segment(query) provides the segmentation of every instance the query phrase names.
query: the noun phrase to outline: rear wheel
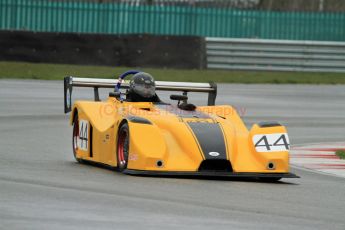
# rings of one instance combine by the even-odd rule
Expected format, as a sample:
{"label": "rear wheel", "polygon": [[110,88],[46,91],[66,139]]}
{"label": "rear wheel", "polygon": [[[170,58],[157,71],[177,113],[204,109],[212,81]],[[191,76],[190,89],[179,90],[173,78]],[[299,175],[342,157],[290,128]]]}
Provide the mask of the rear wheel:
{"label": "rear wheel", "polygon": [[129,152],[129,130],[127,122],[120,127],[118,134],[117,147],[117,166],[119,171],[122,172],[127,168]]}
{"label": "rear wheel", "polygon": [[81,159],[77,157],[78,144],[79,134],[79,125],[78,114],[76,114],[73,121],[73,128],[72,145],[74,158],[75,158],[77,162],[81,163],[82,161]]}

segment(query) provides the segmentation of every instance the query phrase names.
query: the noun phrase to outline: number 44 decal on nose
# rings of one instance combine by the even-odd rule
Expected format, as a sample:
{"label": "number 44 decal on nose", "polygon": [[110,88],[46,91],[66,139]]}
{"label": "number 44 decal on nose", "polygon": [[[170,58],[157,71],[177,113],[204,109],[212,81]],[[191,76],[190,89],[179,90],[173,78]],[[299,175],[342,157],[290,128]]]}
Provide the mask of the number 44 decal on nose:
{"label": "number 44 decal on nose", "polygon": [[274,134],[266,134],[254,135],[253,137],[253,141],[255,148],[257,152],[275,152],[288,151],[290,148],[290,144],[289,139],[287,133],[276,133]]}

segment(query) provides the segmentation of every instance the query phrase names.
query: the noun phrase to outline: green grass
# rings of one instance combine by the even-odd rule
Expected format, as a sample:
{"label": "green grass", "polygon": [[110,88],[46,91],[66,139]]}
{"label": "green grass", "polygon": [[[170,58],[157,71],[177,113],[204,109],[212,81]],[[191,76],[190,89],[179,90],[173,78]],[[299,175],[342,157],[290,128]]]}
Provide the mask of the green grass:
{"label": "green grass", "polygon": [[337,150],[335,154],[341,159],[345,159],[345,150]]}
{"label": "green grass", "polygon": [[[345,78],[344,74],[328,73],[305,73],[283,72],[265,72],[243,71],[204,70],[185,70],[150,68],[139,68],[139,70],[151,73],[155,78],[157,80],[178,81],[197,82],[209,82],[211,81],[221,83],[256,83],[293,84],[345,84]],[[106,78],[114,78],[131,67],[126,67],[85,66],[77,65],[33,63],[15,62],[0,62],[0,78],[13,79],[33,79],[60,80],[67,76],[89,77]]]}

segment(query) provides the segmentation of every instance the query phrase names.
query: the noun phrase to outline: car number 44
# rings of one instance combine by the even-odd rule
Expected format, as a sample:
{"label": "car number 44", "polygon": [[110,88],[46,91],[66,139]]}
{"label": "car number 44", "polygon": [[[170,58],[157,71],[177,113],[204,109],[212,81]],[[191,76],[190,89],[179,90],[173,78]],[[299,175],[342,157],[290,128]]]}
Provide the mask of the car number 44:
{"label": "car number 44", "polygon": [[288,151],[290,148],[290,144],[289,139],[287,133],[277,133],[273,134],[266,134],[254,135],[253,138],[253,143],[257,152],[275,152]]}

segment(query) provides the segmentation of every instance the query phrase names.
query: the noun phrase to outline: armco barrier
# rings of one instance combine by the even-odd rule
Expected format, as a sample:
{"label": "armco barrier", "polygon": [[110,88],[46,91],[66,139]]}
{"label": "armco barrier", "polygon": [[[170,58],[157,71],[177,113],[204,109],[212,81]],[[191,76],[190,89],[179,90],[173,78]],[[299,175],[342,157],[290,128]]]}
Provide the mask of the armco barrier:
{"label": "armco barrier", "polygon": [[0,31],[0,60],[13,61],[39,62],[94,65],[119,66],[159,67],[195,69],[205,68],[205,60],[204,39],[199,37],[185,36],[165,36],[143,35],[107,35],[85,34],[59,33],[44,33]]}
{"label": "armco barrier", "polygon": [[214,69],[244,70],[289,71],[314,72],[337,72],[341,73],[345,72],[345,42],[329,42],[307,41],[275,40],[243,39],[206,38],[207,68]]}

